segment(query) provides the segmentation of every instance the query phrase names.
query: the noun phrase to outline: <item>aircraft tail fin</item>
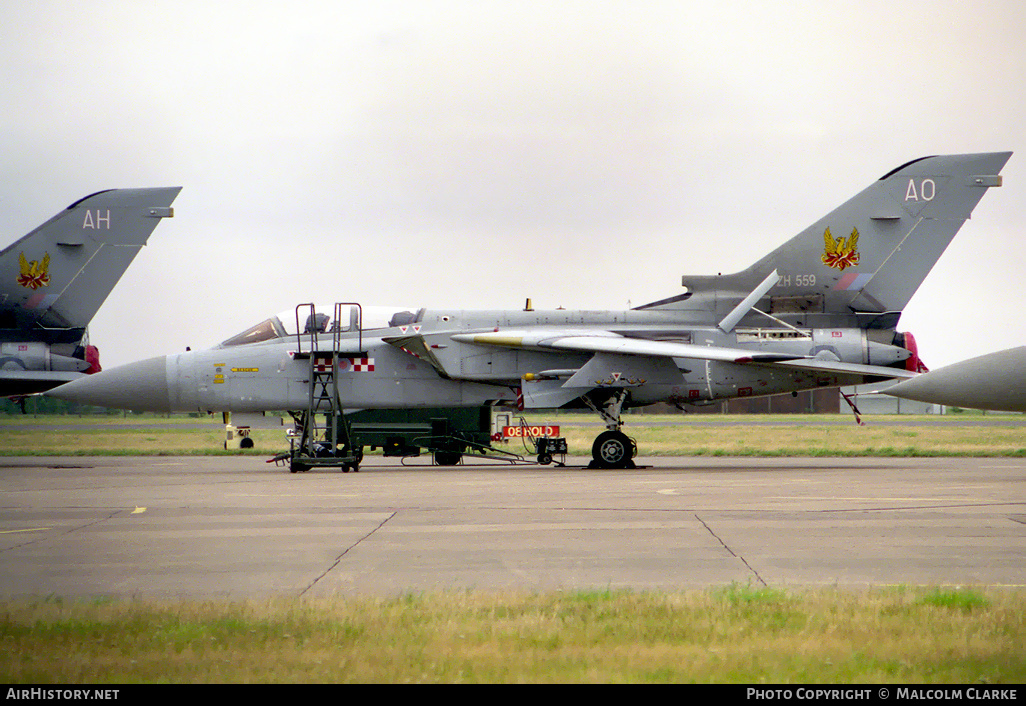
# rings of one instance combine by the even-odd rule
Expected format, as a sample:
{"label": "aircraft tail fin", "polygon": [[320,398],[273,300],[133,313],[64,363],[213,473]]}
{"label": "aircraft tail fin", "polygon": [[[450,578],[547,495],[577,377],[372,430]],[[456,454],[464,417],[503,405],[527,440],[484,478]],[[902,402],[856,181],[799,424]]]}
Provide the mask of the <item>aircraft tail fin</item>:
{"label": "aircraft tail fin", "polygon": [[741,273],[723,276],[683,277],[689,293],[650,304],[640,308],[691,308],[710,296],[717,300],[711,307],[727,311],[756,288],[775,269],[780,279],[768,292],[770,313],[880,314],[901,312],[989,187],[1001,186],[1000,172],[1012,152],[924,157],[896,168]]}
{"label": "aircraft tail fin", "polygon": [[0,322],[0,328],[23,328],[31,326],[55,329],[85,328],[162,218],[173,217],[172,203],[182,187],[139,189],[116,189],[98,192],[79,200],[31,232],[0,252],[0,301],[4,304],[2,317],[14,320]]}

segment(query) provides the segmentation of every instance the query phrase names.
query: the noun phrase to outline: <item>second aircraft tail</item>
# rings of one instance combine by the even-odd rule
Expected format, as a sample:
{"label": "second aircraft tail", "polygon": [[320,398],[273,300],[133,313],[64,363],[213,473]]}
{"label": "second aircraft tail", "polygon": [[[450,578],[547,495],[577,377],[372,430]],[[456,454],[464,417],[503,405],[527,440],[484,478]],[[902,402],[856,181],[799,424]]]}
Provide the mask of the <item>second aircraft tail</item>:
{"label": "second aircraft tail", "polygon": [[0,299],[4,304],[3,317],[15,319],[4,323],[3,328],[84,329],[163,217],[172,217],[171,205],[182,187],[156,188],[107,190],[83,198],[0,252]]}

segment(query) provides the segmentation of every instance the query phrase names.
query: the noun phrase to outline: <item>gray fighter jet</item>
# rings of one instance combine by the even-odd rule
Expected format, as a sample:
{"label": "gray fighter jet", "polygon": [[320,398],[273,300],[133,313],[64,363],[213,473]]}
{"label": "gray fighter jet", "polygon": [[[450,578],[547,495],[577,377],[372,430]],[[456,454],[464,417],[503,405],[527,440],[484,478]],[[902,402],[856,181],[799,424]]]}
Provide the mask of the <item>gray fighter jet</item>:
{"label": "gray fighter jet", "polygon": [[1026,347],[1019,347],[995,352],[928,372],[885,389],[880,393],[900,398],[974,409],[1026,412]]}
{"label": "gray fighter jet", "polygon": [[171,204],[182,187],[106,190],[81,199],[0,252],[0,397],[39,393],[100,369],[98,350],[88,343],[87,325],[162,218],[173,216]]}
{"label": "gray fighter jet", "polygon": [[[625,311],[547,310],[484,311],[408,309],[376,310],[349,303],[326,308],[305,305],[262,322],[210,349],[144,360],[65,385],[50,393],[60,398],[104,406],[135,409],[225,411],[298,410],[306,422],[355,410],[503,405],[522,409],[589,407],[607,424],[592,447],[595,466],[630,467],[637,446],[622,430],[622,410],[667,400],[683,409],[724,399],[915,377],[923,368],[912,336],[895,330],[902,310],[988,188],[1001,185],[1000,172],[1011,152],[924,157],[896,168],[742,272],[721,276],[684,276],[684,292]],[[348,444],[330,422],[323,433],[331,448]],[[441,457],[443,463],[459,462],[459,448]],[[360,449],[347,450],[356,465]],[[304,444],[317,440],[304,430]]]}

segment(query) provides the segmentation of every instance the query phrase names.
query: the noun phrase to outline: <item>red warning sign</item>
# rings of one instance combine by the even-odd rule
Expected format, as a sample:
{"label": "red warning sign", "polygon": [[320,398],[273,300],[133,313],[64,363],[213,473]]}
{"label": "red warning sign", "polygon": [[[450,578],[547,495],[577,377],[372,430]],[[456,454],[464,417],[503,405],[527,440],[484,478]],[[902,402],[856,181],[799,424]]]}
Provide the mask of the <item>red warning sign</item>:
{"label": "red warning sign", "polygon": [[560,427],[557,425],[528,425],[526,426],[504,426],[502,431],[505,438],[523,438],[546,437],[559,437]]}

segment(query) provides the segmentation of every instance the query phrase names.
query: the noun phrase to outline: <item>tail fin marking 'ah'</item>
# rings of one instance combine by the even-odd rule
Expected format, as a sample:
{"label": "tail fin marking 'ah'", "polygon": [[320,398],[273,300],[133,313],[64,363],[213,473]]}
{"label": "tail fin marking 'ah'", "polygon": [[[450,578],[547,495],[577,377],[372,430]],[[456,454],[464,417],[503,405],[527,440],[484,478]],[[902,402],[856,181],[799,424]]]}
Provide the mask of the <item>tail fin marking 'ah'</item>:
{"label": "tail fin marking 'ah'", "polygon": [[0,305],[5,319],[0,328],[18,328],[37,327],[61,329],[77,329],[85,327],[116,284],[162,218],[173,217],[172,203],[182,187],[116,189],[99,192],[79,200],[31,232],[0,252]]}

